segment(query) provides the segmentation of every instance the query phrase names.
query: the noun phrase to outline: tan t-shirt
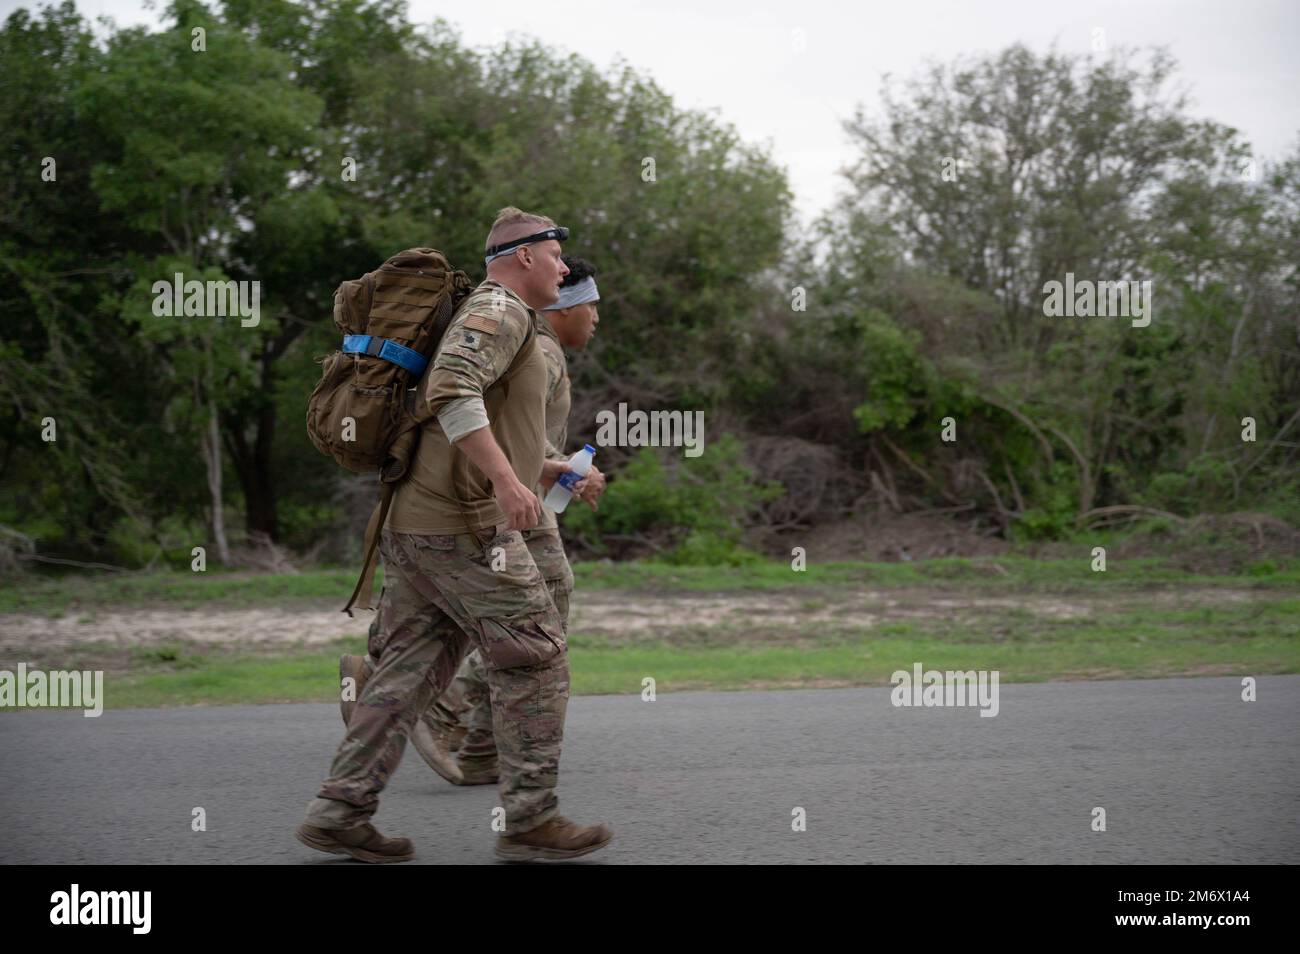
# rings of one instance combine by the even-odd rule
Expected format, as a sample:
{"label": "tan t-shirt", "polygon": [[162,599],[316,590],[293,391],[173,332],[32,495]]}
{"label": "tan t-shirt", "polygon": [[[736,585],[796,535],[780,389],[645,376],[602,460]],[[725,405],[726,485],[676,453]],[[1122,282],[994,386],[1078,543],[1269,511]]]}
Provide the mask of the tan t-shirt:
{"label": "tan t-shirt", "polygon": [[[567,440],[567,423],[571,408],[571,392],[566,359],[561,344],[545,315],[539,315],[535,323],[538,333],[537,339],[545,360],[547,373],[545,416],[546,444],[545,453],[546,459],[567,460],[569,455],[564,453]],[[543,504],[537,530],[558,529],[558,522],[555,512]],[[540,499],[544,499],[545,493],[539,484],[535,489]]]}
{"label": "tan t-shirt", "polygon": [[522,485],[537,487],[545,451],[545,410],[547,367],[535,335],[527,337],[536,314],[505,286],[489,279],[478,286],[460,305],[416,391],[416,401],[425,401],[432,419],[424,425],[408,477],[396,488],[386,526],[394,532],[455,535],[504,523],[505,517],[493,496],[490,480],[450,442],[435,416],[449,403],[465,397],[481,397],[493,435]]}

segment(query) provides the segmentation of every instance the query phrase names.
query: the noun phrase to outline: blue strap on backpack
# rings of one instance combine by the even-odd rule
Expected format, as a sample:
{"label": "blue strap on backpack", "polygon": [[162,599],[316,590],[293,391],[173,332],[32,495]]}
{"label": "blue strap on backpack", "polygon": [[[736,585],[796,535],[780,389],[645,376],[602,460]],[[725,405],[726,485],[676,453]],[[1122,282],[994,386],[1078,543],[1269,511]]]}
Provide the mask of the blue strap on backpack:
{"label": "blue strap on backpack", "polygon": [[379,357],[407,370],[417,377],[422,374],[427,364],[427,359],[417,351],[406,347],[388,339],[370,335],[345,335],[343,341],[342,351],[346,353],[366,354]]}

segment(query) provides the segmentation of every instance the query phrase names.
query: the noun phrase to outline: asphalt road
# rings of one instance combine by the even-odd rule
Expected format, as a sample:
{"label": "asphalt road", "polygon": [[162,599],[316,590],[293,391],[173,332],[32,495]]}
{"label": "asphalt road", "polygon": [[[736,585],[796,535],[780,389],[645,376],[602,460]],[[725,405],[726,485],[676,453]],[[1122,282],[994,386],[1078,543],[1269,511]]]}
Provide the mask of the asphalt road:
{"label": "asphalt road", "polygon": [[[582,863],[1300,863],[1300,676],[1260,677],[1257,702],[1243,703],[1239,678],[1002,685],[997,717],[980,717],[977,708],[895,708],[886,689],[661,694],[651,703],[636,694],[572,699],[561,776],[561,810],[579,822],[606,820],[617,830],[613,844]],[[335,705],[291,705],[107,711],[97,720],[69,710],[6,711],[0,715],[0,860],[4,863],[221,863],[358,864],[308,850],[291,836],[342,735]],[[414,839],[420,863],[493,863],[491,822],[496,786],[466,789],[446,785],[409,750],[375,819],[382,831]],[[191,831],[194,807],[205,809],[207,831]],[[1106,809],[1106,831],[1092,831],[1093,807]],[[791,830],[795,807],[806,811],[806,831]]]}

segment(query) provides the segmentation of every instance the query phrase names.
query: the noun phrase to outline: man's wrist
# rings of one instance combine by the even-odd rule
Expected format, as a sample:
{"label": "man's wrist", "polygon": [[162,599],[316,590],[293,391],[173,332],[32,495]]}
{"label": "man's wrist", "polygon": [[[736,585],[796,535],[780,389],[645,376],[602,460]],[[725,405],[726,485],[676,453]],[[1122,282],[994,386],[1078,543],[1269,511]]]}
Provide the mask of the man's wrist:
{"label": "man's wrist", "polygon": [[494,487],[498,487],[502,485],[518,481],[513,470],[507,460],[500,463],[494,463],[489,470],[484,470],[484,475],[493,483]]}

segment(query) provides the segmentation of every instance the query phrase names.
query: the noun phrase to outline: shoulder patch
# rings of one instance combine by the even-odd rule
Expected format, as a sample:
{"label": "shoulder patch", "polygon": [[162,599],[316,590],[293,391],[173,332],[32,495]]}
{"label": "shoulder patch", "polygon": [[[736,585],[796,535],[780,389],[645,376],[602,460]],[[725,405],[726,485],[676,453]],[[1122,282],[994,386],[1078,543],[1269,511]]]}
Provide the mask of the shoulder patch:
{"label": "shoulder patch", "polygon": [[464,322],[464,327],[470,329],[485,332],[483,333],[493,334],[497,333],[499,327],[502,319],[501,318],[479,313],[468,315]]}

